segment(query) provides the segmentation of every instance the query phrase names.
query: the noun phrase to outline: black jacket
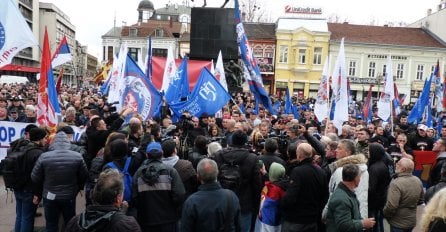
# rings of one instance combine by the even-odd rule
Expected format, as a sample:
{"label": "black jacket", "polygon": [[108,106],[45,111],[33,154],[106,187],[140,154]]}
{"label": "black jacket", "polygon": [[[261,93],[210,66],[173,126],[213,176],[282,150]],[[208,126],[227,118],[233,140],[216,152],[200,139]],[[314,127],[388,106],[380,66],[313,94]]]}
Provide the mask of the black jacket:
{"label": "black jacket", "polygon": [[369,177],[368,200],[368,204],[369,216],[373,216],[369,212],[374,212],[378,210],[382,210],[386,202],[387,190],[391,180],[389,170],[384,161],[385,157],[385,152],[384,147],[378,144],[373,144],[369,144],[369,152],[368,169]]}
{"label": "black jacket", "polygon": [[82,189],[87,178],[88,172],[86,165],[80,153],[69,150],[71,145],[66,134],[63,132],[58,132],[49,148],[49,151],[42,154],[37,161],[33,169],[31,176],[33,183],[43,183],[43,197],[48,197],[48,192],[55,194],[55,199],[74,199],[79,191]]}
{"label": "black jacket", "polygon": [[238,160],[242,156],[247,156],[237,165],[240,165],[240,171],[241,181],[240,186],[243,186],[240,191],[236,193],[239,199],[240,204],[242,213],[249,213],[247,212],[257,213],[259,208],[260,198],[260,193],[263,186],[261,177],[260,168],[258,164],[258,158],[255,154],[251,153],[246,149],[241,148],[237,147],[230,147],[217,152],[213,158],[216,162],[219,167],[226,162],[223,160],[232,161]]}
{"label": "black jacket", "polygon": [[[92,229],[94,228],[100,231],[115,232],[139,232],[141,231],[140,227],[133,216],[127,216],[123,213],[119,211],[119,209],[111,205],[92,205],[87,208],[83,215],[78,215],[72,218],[68,223],[65,229],[65,232],[71,232],[92,231],[87,229]],[[109,217],[108,213],[114,214]]]}
{"label": "black jacket", "polygon": [[438,184],[441,178],[441,170],[444,163],[445,165],[446,161],[446,152],[443,152],[438,155],[436,160],[437,160],[435,165],[432,169],[430,173],[428,184],[428,187],[434,186],[434,185]]}
{"label": "black jacket", "polygon": [[[184,204],[181,222],[181,231],[184,232],[207,231],[229,231],[227,232],[241,231],[240,224],[240,207],[238,197],[231,191],[222,189],[219,183],[215,182],[215,183],[204,184],[199,187],[199,191],[188,198]],[[227,230],[222,230],[223,227],[227,224]]]}
{"label": "black jacket", "polygon": [[179,210],[184,200],[185,189],[178,173],[174,168],[164,164],[159,160],[155,160],[147,159],[134,175],[132,194],[133,202],[138,211],[137,220],[143,231],[149,231],[151,226],[155,226],[174,223],[178,221],[179,217]]}
{"label": "black jacket", "polygon": [[426,191],[425,196],[424,194],[425,203],[427,204],[434,195],[437,192],[446,187],[446,178],[442,178],[436,185],[429,187]]}
{"label": "black jacket", "polygon": [[319,222],[324,207],[328,199],[329,194],[328,189],[328,184],[326,176],[322,169],[312,164],[312,160],[309,158],[300,162],[300,164],[292,170],[290,178],[290,183],[284,196],[280,202],[280,208],[283,214],[285,221],[298,224],[307,224]]}
{"label": "black jacket", "polygon": [[270,165],[274,162],[278,163],[285,167],[286,167],[286,162],[277,155],[274,153],[266,153],[265,155],[261,155],[259,156],[259,160],[263,160],[262,161],[265,166],[267,172],[269,172]]}
{"label": "black jacket", "polygon": [[23,189],[16,189],[18,190],[22,190],[31,191],[36,195],[40,195],[41,189],[41,184],[36,183],[32,182],[31,177],[32,170],[41,154],[45,152],[46,148],[38,146],[38,145],[33,142],[29,142],[24,148],[27,151],[24,157],[24,161],[23,168],[24,172],[26,175],[27,180],[24,185]]}
{"label": "black jacket", "polygon": [[118,130],[120,128],[124,121],[122,118],[118,117],[111,125],[108,130],[97,130],[91,126],[87,128],[86,132],[87,136],[87,162],[88,166],[90,166],[89,162],[96,156],[98,151],[103,147],[104,147],[108,136],[113,132]]}

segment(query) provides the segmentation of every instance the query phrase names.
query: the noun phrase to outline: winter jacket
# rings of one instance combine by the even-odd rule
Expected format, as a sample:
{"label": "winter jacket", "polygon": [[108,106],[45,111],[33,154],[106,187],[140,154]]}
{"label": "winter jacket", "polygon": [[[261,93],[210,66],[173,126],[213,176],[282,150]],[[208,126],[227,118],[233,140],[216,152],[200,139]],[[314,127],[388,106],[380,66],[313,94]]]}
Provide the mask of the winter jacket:
{"label": "winter jacket", "polygon": [[312,159],[305,159],[296,167],[291,172],[290,179],[290,183],[285,194],[280,203],[284,219],[289,222],[297,224],[309,224],[318,222],[320,220],[322,211],[328,199],[328,192],[326,175],[322,169],[312,164]]}
{"label": "winter jacket", "polygon": [[97,229],[97,231],[118,232],[139,232],[141,231],[140,227],[133,216],[127,216],[123,213],[119,211],[119,209],[111,205],[92,205],[87,208],[83,215],[81,214],[74,217],[69,221],[65,229],[65,232],[93,231],[93,229]]}
{"label": "winter jacket", "polygon": [[436,185],[440,180],[441,178],[441,169],[444,163],[445,164],[446,162],[446,152],[440,152],[437,157],[435,166],[433,167],[430,173],[428,184],[428,187]]}
{"label": "winter jacket", "polygon": [[26,175],[27,180],[24,185],[23,188],[15,189],[16,190],[22,190],[29,191],[33,192],[33,194],[40,196],[42,190],[41,183],[36,183],[32,181],[31,176],[32,171],[37,161],[43,152],[47,151],[45,147],[41,147],[34,143],[35,142],[30,142],[22,148],[24,149],[22,150],[27,150],[26,154],[24,156],[23,168],[24,172]]}
{"label": "winter jacket", "polygon": [[[228,190],[222,189],[219,183],[215,182],[216,183],[203,184],[199,187],[199,191],[191,195],[184,204],[182,213],[181,224],[181,232],[210,231],[229,231],[227,232],[241,231],[240,224],[240,206],[238,198],[232,191]],[[228,226],[227,230],[222,230],[227,222]]]}
{"label": "winter jacket", "polygon": [[390,225],[398,228],[405,229],[410,229],[416,226],[416,219],[417,205],[422,203],[424,198],[424,193],[422,183],[418,177],[414,176],[410,173],[397,173],[395,177],[391,182],[388,189],[387,200],[386,204],[383,210],[383,215],[388,221]]}
{"label": "winter jacket", "polygon": [[124,121],[122,118],[118,117],[110,126],[108,130],[97,130],[91,126],[87,128],[86,133],[88,138],[87,141],[87,161],[89,166],[89,162],[95,157],[96,157],[97,152],[103,147],[104,147],[108,136],[114,131],[116,131],[120,128]]}
{"label": "winter jacket", "polygon": [[148,231],[153,226],[175,223],[179,220],[179,210],[184,200],[185,189],[178,173],[174,168],[164,164],[159,160],[147,159],[134,175],[132,193],[133,202],[138,211],[137,220],[143,231]]}
{"label": "winter jacket", "polygon": [[[335,162],[334,164],[337,168],[333,173],[330,179],[329,184],[329,191],[331,196],[335,190],[337,186],[342,180],[342,174],[343,166],[349,164],[355,164],[359,166],[361,174],[359,186],[355,189],[355,193],[360,204],[360,212],[362,218],[368,218],[368,198],[369,178],[369,174],[367,170],[367,160],[364,155],[354,155],[345,157]],[[328,204],[324,207],[327,208]]]}
{"label": "winter jacket", "polygon": [[[241,209],[242,213],[257,213],[259,205],[260,194],[263,184],[261,177],[260,168],[258,164],[258,158],[255,154],[251,153],[246,149],[238,147],[230,147],[217,152],[213,158],[216,162],[219,168],[225,163],[225,159],[228,162],[234,162],[240,166],[240,174],[241,182],[239,185],[243,187],[238,191],[236,193],[239,199]],[[240,160],[238,164],[236,160]]]}
{"label": "winter jacket", "polygon": [[430,187],[427,189],[424,197],[426,205],[434,195],[436,193],[442,189],[446,187],[446,177],[440,180],[440,182],[435,185]]}
{"label": "winter jacket", "polygon": [[387,189],[389,184],[391,180],[389,170],[384,162],[385,156],[385,150],[383,146],[379,144],[369,144],[369,152],[368,168],[369,178],[368,201],[368,208],[369,212],[375,212],[379,210],[382,210],[386,202]]}
{"label": "winter jacket", "polygon": [[416,133],[410,136],[409,136],[407,145],[408,144],[411,148],[413,150],[423,150],[424,147],[424,151],[431,151],[433,147],[434,140],[433,139],[426,136],[424,137],[419,136],[418,132],[414,132]]}
{"label": "winter jacket", "polygon": [[330,198],[328,203],[327,222],[327,232],[363,232],[362,220],[359,209],[359,203],[354,192],[352,191],[341,182],[336,189]]}
{"label": "winter jacket", "polygon": [[280,164],[285,167],[286,165],[285,161],[279,157],[279,156],[274,153],[266,153],[265,155],[261,155],[257,158],[260,160],[262,160],[262,161],[265,166],[266,171],[269,172],[269,168],[272,163],[275,162]]}
{"label": "winter jacket", "polygon": [[66,200],[75,198],[80,189],[82,189],[88,175],[88,171],[85,163],[80,153],[69,150],[71,145],[66,134],[63,132],[58,132],[54,138],[52,143],[49,147],[49,151],[42,154],[37,161],[32,171],[31,178],[34,183],[43,183],[43,197],[51,200],[58,199]]}

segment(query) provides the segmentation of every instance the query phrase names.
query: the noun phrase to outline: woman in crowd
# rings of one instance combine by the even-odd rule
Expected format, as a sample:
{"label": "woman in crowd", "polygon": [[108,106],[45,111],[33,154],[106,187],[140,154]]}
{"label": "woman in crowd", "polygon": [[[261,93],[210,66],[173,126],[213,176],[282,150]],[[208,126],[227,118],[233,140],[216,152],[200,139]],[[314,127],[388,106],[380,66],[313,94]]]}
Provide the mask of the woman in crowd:
{"label": "woman in crowd", "polygon": [[424,213],[422,217],[421,224],[421,231],[426,232],[442,232],[446,231],[446,187],[435,194],[433,198],[429,202],[425,208]]}

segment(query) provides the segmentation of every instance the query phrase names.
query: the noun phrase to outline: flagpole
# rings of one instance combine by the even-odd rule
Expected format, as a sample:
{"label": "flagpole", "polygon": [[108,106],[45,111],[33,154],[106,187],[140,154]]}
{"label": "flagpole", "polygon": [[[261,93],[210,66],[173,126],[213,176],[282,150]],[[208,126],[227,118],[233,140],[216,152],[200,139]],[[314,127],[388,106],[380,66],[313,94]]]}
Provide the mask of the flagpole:
{"label": "flagpole", "polygon": [[390,113],[391,111],[390,118],[391,134],[393,137],[394,135],[394,112],[393,101],[394,100],[390,101],[390,111],[391,109]]}

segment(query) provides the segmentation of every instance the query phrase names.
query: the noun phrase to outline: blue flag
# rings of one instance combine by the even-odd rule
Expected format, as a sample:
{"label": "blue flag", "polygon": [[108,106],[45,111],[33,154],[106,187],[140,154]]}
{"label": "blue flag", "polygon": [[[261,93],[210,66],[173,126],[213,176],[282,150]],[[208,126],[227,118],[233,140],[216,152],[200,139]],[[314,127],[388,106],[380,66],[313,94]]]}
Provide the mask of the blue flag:
{"label": "blue flag", "polygon": [[151,118],[159,113],[162,102],[162,97],[158,90],[154,87],[151,81],[147,79],[144,73],[131,57],[128,53],[126,60],[126,63],[124,73],[125,83],[126,83],[123,95],[121,97],[121,101],[123,104],[123,106],[131,107],[142,116],[143,120]]}
{"label": "blue flag", "polygon": [[429,101],[427,106],[426,109],[426,126],[429,128],[433,128],[433,122],[432,113],[431,102]]}
{"label": "blue flag", "polygon": [[410,112],[408,116],[408,122],[418,124],[421,120],[422,119],[425,108],[425,107],[429,102],[430,89],[432,80],[432,75],[431,75],[430,79],[425,81],[424,86],[419,98]]}
{"label": "blue flag", "polygon": [[269,112],[273,112],[272,104],[270,98],[263,87],[263,83],[259,68],[255,59],[248,41],[240,15],[238,0],[235,0],[235,18],[237,37],[237,41],[239,48],[241,58],[247,70],[247,79],[250,89],[254,96],[256,101],[256,109],[258,108],[258,104],[261,103]]}
{"label": "blue flag", "polygon": [[182,62],[176,73],[171,80],[167,89],[165,96],[166,101],[168,104],[178,102],[182,99],[180,98],[186,98],[189,94],[189,85],[187,69],[187,63],[188,57],[184,57]]}
{"label": "blue flag", "polygon": [[293,112],[293,104],[292,104],[290,96],[288,86],[286,89],[285,104],[284,113],[287,114],[292,114]]}
{"label": "blue flag", "polygon": [[232,98],[229,94],[210,72],[207,68],[203,68],[201,72],[197,82],[187,101],[172,103],[171,102],[170,107],[178,119],[184,111],[188,111],[192,116],[200,117],[203,113],[214,114],[222,108]]}
{"label": "blue flag", "polygon": [[273,110],[272,114],[274,115],[278,115],[279,113],[280,108],[281,104],[280,100],[276,100],[276,101],[273,106]]}

